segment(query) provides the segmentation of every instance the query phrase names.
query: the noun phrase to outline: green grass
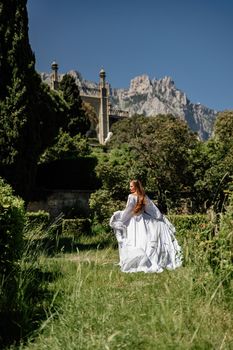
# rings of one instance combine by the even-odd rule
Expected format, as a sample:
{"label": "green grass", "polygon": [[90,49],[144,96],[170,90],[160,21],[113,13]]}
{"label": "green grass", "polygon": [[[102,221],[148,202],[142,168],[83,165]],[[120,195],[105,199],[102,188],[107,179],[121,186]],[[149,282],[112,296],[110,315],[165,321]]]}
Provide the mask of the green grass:
{"label": "green grass", "polygon": [[[41,266],[46,266],[51,270],[60,271],[59,277],[48,285],[48,289],[53,292],[54,297],[47,311],[47,317],[38,330],[27,343],[21,345],[16,349],[25,350],[59,350],[90,350],[105,350],[125,349],[129,350],[198,349],[233,349],[233,313],[232,286],[224,284],[224,276],[218,277],[214,274],[208,264],[205,251],[197,248],[195,240],[190,238],[182,242],[185,260],[184,266],[174,271],[165,271],[160,274],[125,274],[120,272],[118,264],[118,253],[116,249],[110,248],[81,250],[76,253],[61,253],[53,257],[42,257],[40,261]],[[90,245],[90,237],[86,243]],[[83,238],[82,248],[85,242]]]}

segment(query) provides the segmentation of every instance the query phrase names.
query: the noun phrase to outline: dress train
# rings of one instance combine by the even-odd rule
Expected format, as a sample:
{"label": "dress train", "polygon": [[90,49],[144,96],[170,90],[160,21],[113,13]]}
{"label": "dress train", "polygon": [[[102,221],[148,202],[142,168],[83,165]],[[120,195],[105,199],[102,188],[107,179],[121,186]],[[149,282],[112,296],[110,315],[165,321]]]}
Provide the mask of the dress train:
{"label": "dress train", "polygon": [[138,272],[142,271],[148,273],[154,272],[159,273],[166,269],[172,270],[182,265],[182,257],[181,248],[178,243],[175,236],[176,231],[174,227],[166,217],[164,216],[150,199],[146,196],[146,204],[142,212],[138,215],[133,214],[133,209],[136,203],[137,197],[131,194],[130,193],[125,210],[114,212],[110,220],[110,225],[112,228],[118,242],[119,252],[119,263],[122,272]]}

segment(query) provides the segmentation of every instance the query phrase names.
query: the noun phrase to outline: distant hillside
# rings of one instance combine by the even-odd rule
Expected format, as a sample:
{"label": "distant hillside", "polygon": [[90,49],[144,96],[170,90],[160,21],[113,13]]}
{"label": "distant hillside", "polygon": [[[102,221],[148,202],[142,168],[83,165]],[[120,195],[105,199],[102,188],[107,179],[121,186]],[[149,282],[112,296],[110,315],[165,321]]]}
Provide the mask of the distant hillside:
{"label": "distant hillside", "polygon": [[[211,109],[200,104],[195,104],[190,102],[185,93],[177,89],[170,76],[158,80],[154,79],[152,80],[146,75],[142,75],[131,80],[129,89],[118,89],[110,87],[110,100],[113,108],[128,111],[130,117],[134,114],[142,114],[146,116],[155,116],[158,114],[171,114],[186,121],[189,126],[193,131],[197,132],[200,138],[204,140],[209,138],[213,129],[213,124],[216,117],[217,111]],[[81,93],[88,94],[93,94],[93,89],[99,87],[97,83],[90,81],[84,80],[79,72],[71,70],[73,71],[67,72],[74,77]],[[42,80],[48,83],[50,82],[50,75],[46,73],[41,73]],[[62,78],[63,74],[60,74],[60,79]]]}

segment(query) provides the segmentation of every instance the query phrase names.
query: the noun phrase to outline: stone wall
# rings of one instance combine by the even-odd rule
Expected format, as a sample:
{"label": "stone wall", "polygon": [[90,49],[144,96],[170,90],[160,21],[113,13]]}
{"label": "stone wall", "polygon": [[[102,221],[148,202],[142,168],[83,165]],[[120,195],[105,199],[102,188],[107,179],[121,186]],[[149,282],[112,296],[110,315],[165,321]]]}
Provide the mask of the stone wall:
{"label": "stone wall", "polygon": [[30,202],[27,207],[27,211],[34,211],[43,210],[50,213],[51,218],[55,218],[61,214],[66,210],[73,207],[78,207],[82,209],[88,216],[89,210],[89,200],[91,191],[83,190],[56,190],[49,193],[45,200]]}

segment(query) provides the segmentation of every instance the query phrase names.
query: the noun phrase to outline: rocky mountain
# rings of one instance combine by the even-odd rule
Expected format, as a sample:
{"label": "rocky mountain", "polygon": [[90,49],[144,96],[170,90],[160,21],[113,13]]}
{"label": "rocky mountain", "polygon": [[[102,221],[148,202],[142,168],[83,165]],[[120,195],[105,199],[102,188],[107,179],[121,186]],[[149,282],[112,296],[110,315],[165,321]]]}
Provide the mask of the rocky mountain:
{"label": "rocky mountain", "polygon": [[170,77],[165,77],[159,80],[153,79],[151,81],[147,75],[142,75],[131,80],[129,89],[112,89],[112,103],[115,108],[129,111],[129,115],[138,114],[142,114],[146,116],[155,116],[158,114],[171,114],[186,121],[190,128],[197,133],[201,139],[206,139],[212,134],[213,125],[217,112],[200,104],[194,104],[190,102],[185,93],[177,89],[174,83]]}
{"label": "rocky mountain", "polygon": [[[110,100],[113,109],[128,111],[130,117],[134,114],[141,114],[147,116],[156,116],[158,114],[171,114],[186,121],[189,126],[193,131],[197,132],[200,138],[204,140],[209,138],[212,132],[213,126],[217,112],[200,104],[195,104],[190,102],[185,93],[177,89],[171,77],[165,77],[161,79],[151,79],[146,75],[141,75],[131,80],[129,89],[118,89],[109,87]],[[69,73],[74,77],[79,88],[81,94],[94,95],[98,88],[98,84],[90,81],[84,80],[79,72],[75,71],[70,71]],[[41,76],[44,81],[49,83],[51,77],[47,74],[42,72]],[[61,80],[63,75],[59,75]]]}

